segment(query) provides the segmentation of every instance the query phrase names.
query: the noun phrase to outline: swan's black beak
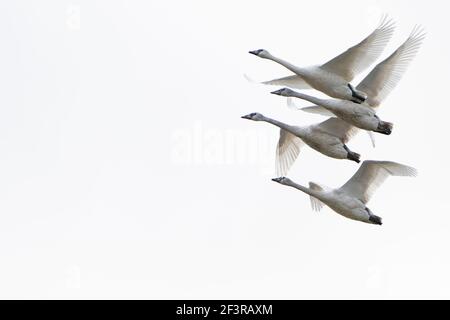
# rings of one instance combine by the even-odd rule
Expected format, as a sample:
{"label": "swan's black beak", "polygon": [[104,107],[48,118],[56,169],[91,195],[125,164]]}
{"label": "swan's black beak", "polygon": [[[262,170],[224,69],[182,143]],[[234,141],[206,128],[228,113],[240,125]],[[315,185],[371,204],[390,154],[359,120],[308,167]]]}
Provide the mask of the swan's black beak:
{"label": "swan's black beak", "polygon": [[285,88],[281,89],[271,92],[271,94],[278,95],[282,95],[282,94],[285,89],[283,89]]}
{"label": "swan's black beak", "polygon": [[248,115],[241,116],[242,119],[251,119],[251,115],[250,114]]}
{"label": "swan's black beak", "polygon": [[279,177],[277,178],[273,178],[272,181],[279,183],[280,183],[286,178],[284,177]]}
{"label": "swan's black beak", "polygon": [[257,49],[259,50],[249,51],[250,55],[251,54],[258,56],[259,54],[262,50],[263,49]]}

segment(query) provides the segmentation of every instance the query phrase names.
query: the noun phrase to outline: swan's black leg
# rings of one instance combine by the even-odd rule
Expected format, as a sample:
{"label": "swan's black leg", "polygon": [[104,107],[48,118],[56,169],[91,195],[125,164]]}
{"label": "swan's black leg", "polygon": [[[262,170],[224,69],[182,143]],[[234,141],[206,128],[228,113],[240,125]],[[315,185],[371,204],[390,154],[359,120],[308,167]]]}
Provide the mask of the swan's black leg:
{"label": "swan's black leg", "polygon": [[360,163],[360,154],[353,152],[344,144],[343,146],[344,148],[347,152],[347,159],[354,161],[358,163]]}
{"label": "swan's black leg", "polygon": [[358,104],[362,104],[366,99],[366,97],[359,94],[349,82],[348,85],[348,86],[352,93],[352,97],[356,99],[352,99],[351,101]]}

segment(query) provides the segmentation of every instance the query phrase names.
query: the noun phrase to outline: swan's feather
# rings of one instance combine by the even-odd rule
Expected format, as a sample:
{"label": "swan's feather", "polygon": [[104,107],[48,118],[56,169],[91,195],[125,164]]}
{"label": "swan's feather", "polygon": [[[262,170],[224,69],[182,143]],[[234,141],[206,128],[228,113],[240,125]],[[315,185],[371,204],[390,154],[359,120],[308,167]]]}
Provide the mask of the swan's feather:
{"label": "swan's feather", "polygon": [[[310,196],[310,200],[312,209],[313,211],[320,212],[324,205],[324,203],[312,196]],[[324,191],[329,190],[329,188],[325,186],[313,182],[309,182],[309,188],[316,191]]]}
{"label": "swan's feather", "polygon": [[280,131],[280,136],[276,151],[276,175],[281,177],[286,175],[288,171],[298,156],[301,148],[304,144],[302,140],[294,135],[282,129]]}
{"label": "swan's feather", "polygon": [[368,202],[373,194],[382,183],[386,180],[388,176],[417,176],[417,169],[394,162],[384,161],[369,161],[365,160],[358,170],[339,190],[362,201],[364,203]]}
{"label": "swan's feather", "polygon": [[312,106],[308,107],[305,107],[301,108],[301,110],[308,113],[317,114],[329,117],[335,117],[335,115],[330,111],[323,107],[319,106]]}
{"label": "swan's feather", "polygon": [[407,69],[410,63],[416,55],[425,37],[424,30],[420,27],[415,27],[411,34],[405,42],[390,56],[382,62],[377,65],[365,78],[357,87],[358,90],[365,92],[368,96],[367,102],[370,106],[375,107],[379,106],[380,104],[395,87],[398,83]]}
{"label": "swan's feather", "polygon": [[289,76],[281,78],[271,80],[262,82],[260,83],[267,85],[272,85],[283,86],[298,89],[311,89],[310,85],[305,82],[300,76],[296,75],[291,75],[293,76]]}
{"label": "swan's feather", "polygon": [[[308,113],[317,114],[330,117],[336,117],[333,113],[326,109],[322,107],[318,106],[311,106],[309,107],[304,107],[299,109]],[[349,141],[358,131],[357,127],[350,128],[347,123],[341,120],[340,122],[340,126],[342,126],[342,129],[336,131],[343,132],[345,137],[345,143]],[[374,132],[368,131],[367,132],[371,140],[372,145],[375,149],[376,144],[375,141],[375,137],[373,133]]]}
{"label": "swan's feather", "polygon": [[252,78],[246,74],[243,74],[244,78],[249,82],[253,84],[256,84],[259,83]]}
{"label": "swan's feather", "polygon": [[358,44],[350,48],[346,51],[323,65],[322,64],[322,69],[332,72],[341,76],[349,82],[359,73],[363,71],[376,61],[383,51],[393,34],[395,27],[395,22],[384,15],[379,25],[371,34]]}
{"label": "swan's feather", "polygon": [[375,140],[375,136],[372,131],[367,131],[368,134],[371,140],[373,148],[377,147],[376,146]]}
{"label": "swan's feather", "polygon": [[311,126],[312,130],[316,130],[320,132],[332,135],[339,138],[344,144],[348,142],[359,130],[358,128],[353,126],[346,122],[338,118],[332,117],[316,125]]}

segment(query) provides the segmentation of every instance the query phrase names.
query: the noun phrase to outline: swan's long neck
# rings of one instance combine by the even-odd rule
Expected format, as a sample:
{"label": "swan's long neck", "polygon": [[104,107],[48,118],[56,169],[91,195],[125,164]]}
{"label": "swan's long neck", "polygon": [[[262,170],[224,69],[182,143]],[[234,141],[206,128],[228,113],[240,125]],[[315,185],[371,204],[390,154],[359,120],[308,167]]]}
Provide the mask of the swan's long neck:
{"label": "swan's long neck", "polygon": [[264,121],[274,125],[295,135],[299,137],[303,136],[302,135],[302,131],[299,127],[293,126],[287,124],[268,117],[264,117],[262,121]]}
{"label": "swan's long neck", "polygon": [[319,105],[324,107],[328,107],[329,104],[328,104],[326,100],[318,98],[308,95],[298,92],[293,92],[289,95],[292,97],[293,97],[308,101],[314,104]]}
{"label": "swan's long neck", "polygon": [[283,66],[289,70],[295,73],[300,76],[304,76],[305,74],[305,70],[302,68],[300,68],[284,60],[279,58],[272,55],[269,55],[267,58]]}
{"label": "swan's long neck", "polygon": [[320,191],[314,190],[311,189],[296,183],[291,181],[290,181],[285,184],[291,187],[295,188],[303,192],[320,200],[323,198],[322,195],[322,193]]}

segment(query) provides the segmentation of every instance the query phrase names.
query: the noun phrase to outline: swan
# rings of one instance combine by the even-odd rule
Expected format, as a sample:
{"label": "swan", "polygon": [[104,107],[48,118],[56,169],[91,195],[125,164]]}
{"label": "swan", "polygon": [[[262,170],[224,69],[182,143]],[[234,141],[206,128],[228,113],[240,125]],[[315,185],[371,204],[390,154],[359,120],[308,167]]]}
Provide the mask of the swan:
{"label": "swan", "polygon": [[[404,43],[387,58],[376,66],[360,83],[356,88],[368,93],[369,97],[361,106],[375,111],[397,85],[406,71],[409,65],[417,54],[425,37],[425,32],[420,26],[416,26]],[[301,108],[296,108],[306,112],[320,114],[328,116],[336,114],[333,111],[325,106],[321,101],[318,106],[314,106]],[[351,108],[352,104],[342,100],[339,102],[329,99],[325,104],[331,103],[334,104],[338,103],[340,108]],[[287,106],[296,107],[290,99]],[[294,93],[294,96],[304,99],[306,98]],[[283,91],[278,91],[281,96]],[[311,101],[309,98],[305,100]]]}
{"label": "swan", "polygon": [[367,94],[363,91],[353,87],[350,83],[356,75],[363,71],[377,60],[392,36],[395,28],[394,22],[385,15],[379,25],[371,34],[358,44],[350,48],[346,51],[333,59],[322,65],[303,68],[297,67],[286,61],[272,55],[267,50],[261,49],[248,52],[264,59],[269,59],[285,67],[295,74],[290,76],[265,82],[263,84],[288,86],[298,89],[307,89],[311,87],[324,93],[332,97],[346,100],[350,100],[360,103],[367,99]]}
{"label": "swan", "polygon": [[338,99],[322,99],[297,92],[287,88],[283,88],[270,93],[282,96],[299,98],[311,102],[320,106],[331,112],[333,115],[358,128],[387,135],[391,134],[393,127],[392,123],[383,121],[377,116],[375,110],[365,105],[355,103],[351,101]]}
{"label": "swan", "polygon": [[309,195],[310,197],[312,209],[319,212],[325,204],[339,214],[350,219],[371,224],[382,225],[382,218],[375,215],[366,205],[377,188],[386,180],[388,176],[417,176],[417,169],[394,162],[386,161],[365,160],[361,165],[355,174],[342,186],[334,190],[316,183],[310,182],[308,187],[300,185],[285,177],[276,178],[272,180],[278,183],[295,188]]}
{"label": "swan", "polygon": [[315,150],[329,157],[339,159],[346,159],[360,163],[360,154],[350,151],[346,144],[358,129],[337,118],[330,118],[320,123],[304,127],[292,126],[276,120],[266,117],[259,113],[252,113],[241,117],[244,119],[267,122],[280,128],[280,136],[276,152],[276,169],[277,175],[285,175],[297,157],[302,146],[306,144]]}

